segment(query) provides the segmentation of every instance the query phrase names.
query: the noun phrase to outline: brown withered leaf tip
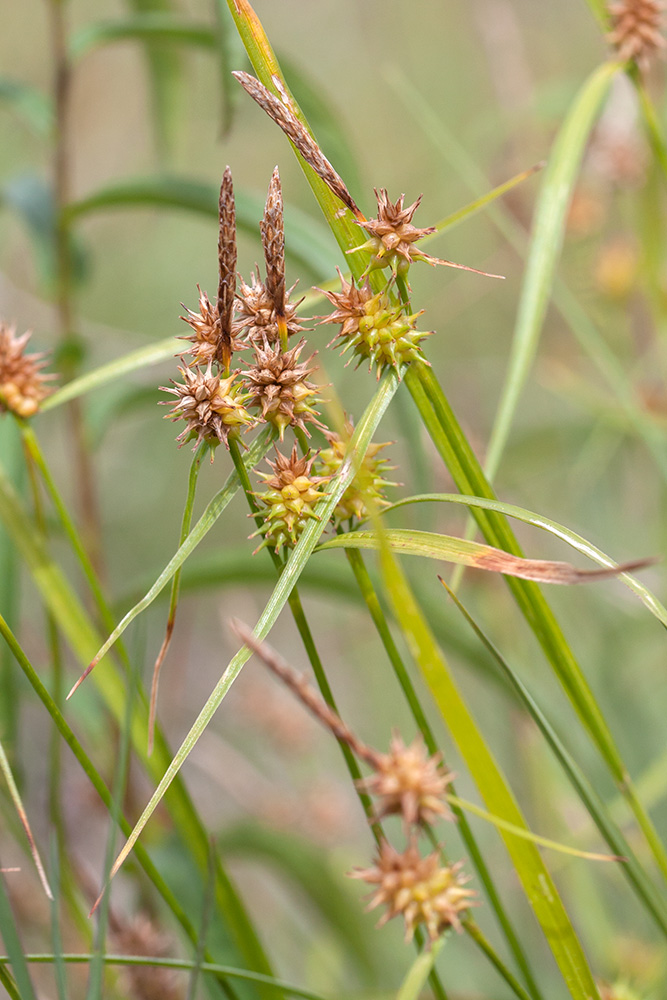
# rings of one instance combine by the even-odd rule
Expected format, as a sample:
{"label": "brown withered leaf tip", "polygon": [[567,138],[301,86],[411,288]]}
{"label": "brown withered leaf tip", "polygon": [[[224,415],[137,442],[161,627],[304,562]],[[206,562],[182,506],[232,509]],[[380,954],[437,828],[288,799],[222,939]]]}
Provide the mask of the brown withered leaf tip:
{"label": "brown withered leaf tip", "polygon": [[219,231],[218,246],[219,278],[217,302],[217,312],[219,323],[219,340],[217,360],[227,369],[230,364],[233,347],[232,340],[232,324],[235,301],[237,252],[235,204],[231,171],[228,165],[224,171],[219,198]]}
{"label": "brown withered leaf tip", "polygon": [[274,86],[282,91],[283,101],[271,93],[259,80],[242,71],[234,71],[233,75],[255,101],[284,132],[306,161],[330,189],[354,214],[358,218],[364,218],[348,190],[344,182],[324,155],[314,139],[289,105],[289,99],[277,76],[272,79]]}
{"label": "brown withered leaf tip", "polygon": [[612,23],[612,30],[607,37],[609,42],[617,51],[619,58],[624,61],[634,60],[644,73],[648,68],[653,56],[665,49],[666,43],[663,35],[665,8],[661,0],[622,0],[609,6]]}
{"label": "brown withered leaf tip", "polygon": [[10,411],[20,417],[27,418],[33,416],[39,409],[40,404],[49,393],[48,382],[58,377],[54,374],[44,374],[42,370],[46,363],[44,353],[26,354],[26,347],[31,335],[29,331],[17,337],[15,326],[11,326],[0,320],[0,413]]}
{"label": "brown withered leaf tip", "polygon": [[430,940],[434,941],[446,930],[451,927],[460,932],[462,928],[460,915],[476,903],[474,891],[464,887],[470,877],[461,875],[462,862],[445,866],[441,865],[439,849],[423,859],[413,838],[404,852],[399,852],[384,839],[380,844],[374,866],[364,870],[355,870],[348,875],[378,887],[370,899],[367,910],[383,905],[388,907],[376,926],[380,927],[395,916],[402,916],[405,923],[405,940],[411,940],[418,925],[424,924]]}
{"label": "brown withered leaf tip", "polygon": [[266,267],[266,289],[277,318],[283,318],[285,313],[286,288],[285,283],[285,246],[283,204],[281,185],[278,167],[275,166],[268,191],[264,214],[260,226],[261,235]]}

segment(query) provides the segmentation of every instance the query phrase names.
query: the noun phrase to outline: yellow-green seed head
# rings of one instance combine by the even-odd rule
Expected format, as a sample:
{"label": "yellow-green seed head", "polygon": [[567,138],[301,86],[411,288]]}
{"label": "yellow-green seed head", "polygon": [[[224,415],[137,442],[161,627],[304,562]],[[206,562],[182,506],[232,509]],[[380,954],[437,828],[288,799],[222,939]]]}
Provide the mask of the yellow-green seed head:
{"label": "yellow-green seed head", "polygon": [[293,547],[310,519],[319,518],[313,509],[324,495],[317,487],[330,478],[326,475],[312,475],[311,470],[316,457],[299,457],[296,444],[290,456],[286,457],[276,450],[276,461],[267,463],[272,467],[273,473],[259,473],[269,490],[256,494],[264,507],[264,524],[249,537],[262,536],[262,541],[255,552],[264,547],[273,547],[277,553],[284,546]]}

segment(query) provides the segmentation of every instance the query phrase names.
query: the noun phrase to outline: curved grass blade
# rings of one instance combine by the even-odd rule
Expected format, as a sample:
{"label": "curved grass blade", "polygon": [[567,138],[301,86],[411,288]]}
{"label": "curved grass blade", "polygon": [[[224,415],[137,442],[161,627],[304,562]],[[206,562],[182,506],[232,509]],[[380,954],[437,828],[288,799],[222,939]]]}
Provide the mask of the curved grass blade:
{"label": "curved grass blade", "polygon": [[[495,511],[540,528],[563,540],[573,548],[603,566],[613,569],[617,564],[601,550],[573,531],[555,521],[515,505],[479,497],[466,496],[461,494],[426,494],[399,500],[385,509],[384,513],[412,503],[431,502],[442,502],[458,504],[469,507]],[[667,609],[650,590],[627,573],[621,572],[617,577],[639,597],[652,614],[667,627]]]}
{"label": "curved grass blade", "polygon": [[11,798],[25,832],[38,876],[46,895],[50,900],[54,899],[39,853],[18,788],[16,784],[3,746],[0,741],[0,767],[8,786]]}
{"label": "curved grass blade", "polygon": [[16,113],[33,132],[42,137],[49,137],[54,123],[53,106],[49,97],[36,88],[24,82],[3,76],[0,80],[0,101]]}
{"label": "curved grass blade", "polygon": [[218,43],[214,29],[207,24],[198,24],[187,18],[183,18],[165,11],[155,10],[148,10],[133,16],[107,21],[92,22],[81,27],[70,36],[70,55],[73,60],[81,59],[95,48],[117,42],[136,40],[148,43],[164,42],[215,49]]}
{"label": "curved grass blade", "polygon": [[[280,614],[342,495],[358,471],[380,421],[400,383],[398,374],[388,371],[382,378],[380,385],[357,426],[347,448],[346,457],[337,476],[326,487],[323,498],[315,508],[316,519],[310,520],[285,564],[283,571],[255,628],[254,635],[259,641],[266,637]],[[251,654],[247,647],[243,647],[230,662],[170,764],[119,855],[112,869],[111,878],[115,875],[132,849],[138,838],[172,782],[226,695],[236,677]]]}
{"label": "curved grass blade", "polygon": [[[388,599],[414,658],[488,809],[495,815],[521,828],[528,828],[506,780],[453,681],[448,665],[438,647],[395,557],[387,545],[381,545],[380,560]],[[599,995],[583,951],[554,883],[535,845],[500,829],[500,834],[511,857],[520,880],[574,1000],[599,1000]]]}
{"label": "curved grass blade", "polygon": [[[136,207],[160,207],[185,210],[208,216],[217,223],[218,217],[219,186],[186,177],[163,175],[128,180],[110,185],[77,202],[70,203],[67,210],[68,220],[74,220],[98,211]],[[294,206],[285,205],[286,246],[290,255],[318,278],[330,278],[338,259],[328,232],[317,219],[312,218]],[[263,198],[235,189],[237,227],[255,237],[259,232],[259,220],[263,217],[264,205]]]}
{"label": "curved grass blade", "polygon": [[550,296],[557,262],[563,241],[567,210],[586,143],[613,78],[621,68],[621,63],[604,63],[594,71],[581,89],[554,143],[544,175],[535,213],[535,220],[508,366],[508,372],[493,424],[486,464],[487,476],[492,479],[498,469],[520,395],[537,351],[538,343]]}
{"label": "curved grass blade", "polygon": [[517,186],[537,173],[544,168],[546,162],[540,162],[532,167],[520,172],[501,184],[461,208],[451,213],[435,224],[435,233],[425,236],[421,242],[422,246],[433,241],[444,231],[450,229],[486,208],[497,199],[503,196]]}
{"label": "curved grass blade", "polygon": [[430,947],[417,956],[402,983],[397,994],[396,1000],[417,1000],[425,986],[439,954],[447,939],[442,937],[432,943]]}
{"label": "curved grass blade", "polygon": [[14,918],[6,889],[4,875],[0,871],[0,934],[7,952],[6,962],[11,965],[15,981],[16,994],[14,991],[14,984],[9,979],[4,982],[11,996],[15,996],[23,1000],[36,1000],[36,996],[28,970],[22,946],[16,929],[17,925]]}
{"label": "curved grass blade", "polygon": [[564,745],[559,737],[526,687],[449,586],[441,579],[442,584],[460,612],[496,662],[521,703],[536,724],[597,828],[612,851],[626,859],[621,868],[641,902],[651,914],[663,933],[667,934],[667,907],[656,887],[654,881],[647,876],[608,808]]}
{"label": "curved grass blade", "polygon": [[[561,585],[573,585],[611,577],[650,565],[655,560],[640,560],[599,570],[579,570],[567,563],[544,560],[536,560],[515,556],[485,544],[453,536],[408,529],[387,529],[383,535],[385,542],[393,551],[436,559],[533,581]],[[360,549],[378,549],[381,545],[375,532],[354,531],[341,534],[319,546],[318,551],[337,548]]]}
{"label": "curved grass blade", "polygon": [[[68,694],[68,700],[91,671],[100,661],[134,619],[150,605],[178,571],[188,557],[216,522],[233,498],[240,485],[235,469],[229,476],[225,484],[209,503],[194,527],[147,593],[123,618],[103,645]],[[244,458],[244,462],[249,469],[255,466],[267,452],[275,436],[273,427],[266,427],[253,442]]]}

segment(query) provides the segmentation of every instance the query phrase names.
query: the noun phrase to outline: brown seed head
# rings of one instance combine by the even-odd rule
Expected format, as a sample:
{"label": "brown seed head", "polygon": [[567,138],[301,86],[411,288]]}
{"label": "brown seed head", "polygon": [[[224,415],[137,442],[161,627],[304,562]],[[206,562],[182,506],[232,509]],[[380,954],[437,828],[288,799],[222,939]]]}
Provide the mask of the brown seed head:
{"label": "brown seed head", "polygon": [[225,364],[223,359],[226,355],[227,349],[235,351],[242,350],[245,345],[241,342],[231,338],[227,341],[227,337],[222,335],[220,322],[217,308],[212,305],[206,292],[202,292],[198,284],[199,300],[199,312],[194,312],[183,306],[187,315],[180,317],[194,330],[194,336],[183,338],[192,342],[192,347],[187,351],[195,356],[191,364],[201,363],[206,364],[213,361]]}
{"label": "brown seed head", "polygon": [[41,369],[46,365],[44,353],[27,354],[25,350],[31,333],[27,332],[17,337],[15,328],[0,320],[0,413],[9,411],[23,418],[31,417],[38,411],[40,403],[49,393],[47,382],[58,377],[54,374],[42,374]]}
{"label": "brown seed head", "polygon": [[[362,520],[369,516],[369,502],[377,507],[387,506],[389,502],[383,497],[383,491],[386,487],[399,485],[384,479],[384,473],[393,468],[382,458],[377,458],[379,452],[387,446],[389,442],[370,444],[360,468],[336,507],[332,519],[337,524],[354,518]],[[332,432],[324,431],[330,447],[320,450],[319,467],[332,477],[338,473],[344,461],[347,444],[353,433],[353,424],[349,420],[345,424],[345,437]]]}
{"label": "brown seed head", "polygon": [[264,214],[260,227],[266,267],[266,290],[272,302],[275,314],[280,320],[284,315],[286,291],[285,280],[285,246],[282,192],[278,168],[276,165],[270,182]]}
{"label": "brown seed head", "polygon": [[326,158],[313,138],[299,119],[290,105],[289,98],[278,78],[274,76],[272,81],[277,90],[281,93],[282,100],[275,96],[255,78],[244,72],[239,71],[232,74],[256,102],[283,131],[301,154],[305,160],[338,198],[358,217],[363,217],[343,181]]}
{"label": "brown seed head", "polygon": [[322,428],[313,404],[319,402],[317,395],[318,387],[306,379],[316,368],[308,367],[314,359],[314,355],[306,362],[298,364],[299,356],[305,345],[305,340],[301,340],[295,347],[286,352],[282,352],[279,345],[270,346],[265,339],[262,347],[255,345],[255,364],[244,372],[244,378],[251,393],[247,406],[261,408],[262,418],[277,426],[282,442],[286,426],[299,427],[307,434],[306,421]]}
{"label": "brown seed head", "polygon": [[256,421],[247,411],[244,406],[249,394],[241,391],[241,385],[232,385],[240,372],[236,372],[225,379],[213,374],[210,361],[206,369],[186,367],[179,369],[184,378],[184,384],[171,380],[173,387],[160,387],[165,391],[177,396],[177,400],[167,418],[186,420],[186,427],[177,437],[181,447],[188,440],[195,440],[194,451],[203,439],[212,444],[222,443],[228,447],[228,435],[253,427]]}
{"label": "brown seed head", "polygon": [[[163,933],[145,916],[140,916],[113,931],[114,948],[121,954],[132,956],[143,956],[161,958],[168,958],[171,948],[171,944],[167,936]],[[177,986],[174,970],[148,965],[129,965],[123,972],[129,986],[128,993],[136,1000],[182,1000],[183,990]]]}
{"label": "brown seed head", "polygon": [[[238,297],[238,318],[234,325],[234,333],[245,338],[248,342],[262,344],[266,338],[269,344],[279,343],[281,319],[277,316],[274,306],[274,301],[265,284],[252,272],[249,286],[241,277]],[[290,303],[289,298],[295,286],[294,285],[285,293],[284,308],[284,322],[288,337],[301,332],[305,329],[297,320],[296,311],[301,302]]]}
{"label": "brown seed head", "polygon": [[665,49],[665,40],[661,32],[664,26],[664,4],[659,0],[622,0],[609,6],[613,29],[608,36],[608,41],[617,51],[620,60],[634,60],[643,72],[647,71],[652,59],[660,51]]}
{"label": "brown seed head", "polygon": [[357,787],[380,800],[377,818],[395,814],[400,814],[406,827],[417,824],[429,824],[440,818],[453,820],[453,815],[445,799],[448,787],[454,776],[441,768],[441,754],[429,756],[420,736],[407,747],[398,733],[393,733],[388,753],[378,755],[373,774],[357,783]]}
{"label": "brown seed head", "polygon": [[461,931],[460,914],[474,903],[475,892],[464,887],[469,878],[460,875],[462,862],[442,867],[438,850],[422,859],[413,839],[404,853],[399,853],[386,841],[382,841],[373,868],[352,871],[349,876],[379,887],[369,901],[368,910],[384,904],[387,908],[377,926],[382,926],[391,918],[401,915],[405,921],[406,940],[411,940],[417,925],[424,924],[431,940],[436,940],[449,926]]}
{"label": "brown seed head", "polygon": [[318,490],[318,486],[327,481],[329,477],[312,475],[311,471],[316,456],[299,457],[296,443],[289,458],[276,450],[276,462],[267,460],[273,474],[258,473],[270,490],[256,495],[266,508],[264,524],[251,537],[262,535],[263,539],[257,550],[270,545],[278,552],[283,545],[294,546],[310,519],[319,519],[314,509],[324,494]]}
{"label": "brown seed head", "polygon": [[219,234],[218,245],[219,279],[217,302],[217,312],[219,320],[219,340],[217,360],[228,370],[230,364],[233,349],[232,326],[235,302],[237,253],[235,205],[231,170],[227,165],[222,180],[219,201]]}

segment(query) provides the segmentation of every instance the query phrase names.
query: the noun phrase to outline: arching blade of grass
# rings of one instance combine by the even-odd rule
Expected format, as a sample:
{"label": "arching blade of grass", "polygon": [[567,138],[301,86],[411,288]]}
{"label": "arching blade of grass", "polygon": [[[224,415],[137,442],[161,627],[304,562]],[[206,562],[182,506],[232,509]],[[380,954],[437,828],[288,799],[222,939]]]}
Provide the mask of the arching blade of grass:
{"label": "arching blade of grass", "polygon": [[445,588],[459,610],[498,665],[522,704],[539,729],[601,834],[612,851],[626,858],[621,870],[630,883],[633,890],[663,932],[667,935],[667,906],[653,882],[646,874],[607,807],[569,752],[528,690],[518,676],[451,589],[442,581]]}
{"label": "arching blade of grass", "polygon": [[426,985],[429,975],[445,942],[445,938],[441,938],[432,943],[431,947],[422,952],[414,961],[402,983],[397,994],[396,1000],[417,1000]]}
{"label": "arching blade of grass", "polygon": [[36,869],[41,883],[45,893],[49,899],[53,901],[53,896],[35,840],[28,819],[27,814],[23,805],[19,791],[15,781],[3,746],[0,741],[0,770],[3,774],[8,787],[11,798],[25,832]]}
{"label": "arching blade of grass", "polygon": [[[303,569],[315,548],[339,500],[353,479],[364,457],[379,423],[399,385],[397,375],[391,371],[383,376],[379,387],[358,424],[349,443],[345,459],[339,473],[326,487],[323,498],[314,509],[318,519],[310,520],[291,553],[269,600],[256,626],[254,634],[257,639],[265,639],[286,603]],[[172,782],[221,703],[251,652],[244,646],[230,662],[170,764],[113,866],[111,876],[115,875],[132,849],[138,838]]]}
{"label": "arching blade of grass", "polygon": [[[380,556],[387,597],[390,602],[412,655],[421,670],[433,698],[489,810],[495,815],[519,827],[528,828],[511,791],[455,685],[447,665],[415,600],[404,575],[389,547],[382,546]],[[512,859],[515,869],[573,998],[581,1000],[600,997],[581,946],[549,873],[535,845],[501,830],[500,834]]]}
{"label": "arching blade of grass", "polygon": [[[404,498],[385,508],[384,513],[413,503],[432,502],[440,502],[457,504],[472,508],[492,510],[540,528],[563,540],[573,548],[603,566],[614,568],[617,564],[607,555],[578,534],[557,522],[515,505],[493,500],[456,494],[423,494],[425,495]],[[647,608],[667,627],[667,609],[648,588],[628,574],[620,573],[619,580],[640,597]]]}
{"label": "arching blade of grass", "polygon": [[43,137],[48,136],[53,126],[53,106],[48,96],[41,91],[27,83],[7,77],[0,77],[0,102],[11,109],[32,131]]}
{"label": "arching blade of grass", "polygon": [[[134,178],[112,184],[67,207],[67,217],[70,222],[97,212],[118,209],[157,207],[184,210],[210,217],[213,223],[218,221],[219,185],[211,184],[188,177],[169,175],[159,175],[150,177]],[[285,207],[286,252],[320,280],[330,277],[339,259],[328,231],[316,220],[288,203]],[[255,237],[259,234],[259,222],[264,212],[264,199],[235,188],[236,220],[238,228]]]}
{"label": "arching blade of grass", "polygon": [[564,236],[566,215],[585,145],[614,76],[622,67],[617,63],[605,63],[594,71],[581,89],[554,143],[543,178],[535,214],[532,236],[509,361],[509,369],[493,425],[486,462],[487,476],[492,480],[497,470],[509,435],[516,407],[538,347],[539,338],[551,294],[553,279]]}
{"label": "arching blade of grass", "polygon": [[[667,853],[650,817],[639,800],[632,781],[597,701],[551,609],[536,583],[507,576],[506,581],[518,606],[541,646],[555,673],[635,816],[663,874],[667,880]],[[494,493],[431,368],[417,361],[407,369],[405,380],[432,439],[462,494],[496,500]],[[505,516],[496,511],[471,508],[486,542],[520,557],[523,553]]]}
{"label": "arching blade of grass", "polygon": [[[602,579],[648,565],[645,560],[599,570],[579,570],[567,563],[518,557],[478,542],[447,535],[410,529],[387,529],[383,535],[384,541],[393,551],[435,559],[529,580],[552,584],[570,585]],[[341,534],[319,546],[320,550],[339,548],[366,549],[378,549],[380,544],[376,532],[354,531]]]}
{"label": "arching blade of grass", "polygon": [[133,351],[74,379],[48,397],[41,405],[40,412],[46,412],[131,373],[172,358],[185,348],[182,338],[169,337]]}
{"label": "arching blade of grass", "polygon": [[[129,610],[102,646],[98,650],[93,660],[70,693],[71,695],[88,673],[105,655],[133,620],[150,605],[180,569],[186,560],[216,522],[233,498],[240,486],[238,475],[233,470],[222,488],[211,500],[194,527],[165,568],[142,599]],[[275,429],[267,425],[251,445],[243,460],[247,468],[253,468],[267,452],[276,435]]]}
{"label": "arching blade of grass", "polygon": [[545,163],[539,163],[515,175],[511,178],[482,195],[463,207],[447,215],[435,225],[436,232],[423,238],[420,244],[422,246],[433,241],[443,232],[452,228],[486,208],[497,199],[502,197],[514,188],[543,169]]}
{"label": "arching blade of grass", "polygon": [[133,16],[106,21],[99,21],[88,23],[72,33],[70,40],[70,54],[73,59],[80,59],[96,48],[117,42],[136,40],[148,43],[168,42],[175,45],[188,45],[210,49],[215,49],[219,43],[214,29],[210,25],[198,23],[163,10],[148,10]]}

